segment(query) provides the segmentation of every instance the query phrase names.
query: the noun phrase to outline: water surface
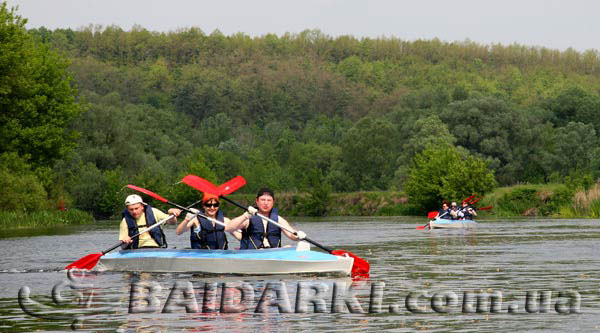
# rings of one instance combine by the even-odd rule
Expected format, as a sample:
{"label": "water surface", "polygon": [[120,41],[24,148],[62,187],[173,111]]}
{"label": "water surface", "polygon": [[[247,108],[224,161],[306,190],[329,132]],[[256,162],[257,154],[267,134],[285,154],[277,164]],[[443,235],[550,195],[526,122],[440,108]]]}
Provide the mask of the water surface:
{"label": "water surface", "polygon": [[[323,221],[296,221],[296,225],[317,242],[335,249],[346,249],[371,262],[371,278],[356,281],[346,278],[302,276],[266,276],[254,277],[143,273],[139,274],[106,272],[95,273],[70,281],[62,269],[69,263],[87,254],[101,251],[116,243],[118,230],[116,222],[80,227],[54,235],[0,239],[0,329],[15,331],[51,330],[60,331],[74,329],[94,331],[199,331],[212,330],[238,332],[261,331],[324,331],[333,332],[390,330],[467,331],[600,331],[600,285],[597,271],[600,228],[600,220],[561,220],[541,219],[481,221],[475,230],[416,230],[415,226],[426,223],[423,219],[399,217],[393,218],[329,218]],[[255,298],[241,313],[224,313],[220,311],[220,285],[224,282],[252,287]],[[148,313],[131,313],[131,284],[160,287],[153,295],[158,302],[156,309]],[[299,284],[322,288],[326,306],[317,313],[311,303],[305,313],[295,313]],[[470,297],[484,294],[502,296],[502,303],[476,311],[476,303],[464,301]],[[333,301],[334,288],[352,288],[357,304]],[[170,247],[185,248],[189,245],[188,235],[176,237],[170,225],[166,232]],[[192,286],[199,313],[185,313],[185,286]],[[18,302],[19,290],[30,299],[25,305],[32,315],[23,311]],[[165,311],[166,302],[172,291],[180,302]],[[140,309],[152,310],[139,296],[134,304]],[[288,314],[282,301],[282,288],[289,302]],[[263,299],[268,306],[257,314],[257,305]],[[430,304],[434,294],[445,302]],[[526,301],[527,292],[538,297]],[[230,237],[230,247],[239,244]],[[53,287],[59,293],[52,298]]]}

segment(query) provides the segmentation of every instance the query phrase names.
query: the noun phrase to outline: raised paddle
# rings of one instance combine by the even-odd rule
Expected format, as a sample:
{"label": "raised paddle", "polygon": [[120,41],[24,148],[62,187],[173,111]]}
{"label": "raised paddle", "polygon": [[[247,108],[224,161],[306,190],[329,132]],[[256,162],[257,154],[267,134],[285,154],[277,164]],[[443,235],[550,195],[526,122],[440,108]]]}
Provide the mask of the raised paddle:
{"label": "raised paddle", "polygon": [[[357,256],[350,252],[343,250],[333,250],[326,247],[307,237],[303,239],[333,255],[344,256],[346,255],[354,258],[354,263],[352,269],[352,276],[361,276],[368,275],[370,268],[370,264],[364,259]],[[182,180],[182,182],[202,192],[208,192],[217,195],[222,195],[219,191],[225,184],[239,182],[246,183],[240,175],[218,187],[206,180],[197,176],[191,174],[186,176]],[[278,223],[267,217],[261,216],[261,218],[297,236],[297,232]],[[236,202],[224,196],[222,198],[245,211],[247,208]]]}
{"label": "raised paddle", "polygon": [[[105,250],[101,252],[87,255],[72,263],[65,267],[67,270],[74,269],[81,269],[90,270],[95,267],[101,257],[107,253],[110,252],[124,244],[124,241],[120,241],[120,242]],[[143,231],[138,233],[130,238],[132,239],[138,237],[142,234],[147,232],[161,225],[169,220],[175,216],[170,214],[168,217],[154,224],[148,228]],[[201,199],[191,205],[186,208],[191,208],[197,204],[201,203]],[[141,189],[133,185],[128,185],[136,188]],[[140,191],[142,192],[147,194],[146,192]]]}
{"label": "raised paddle", "polygon": [[482,199],[483,198],[477,198],[475,199],[474,199],[468,202],[469,205],[473,205]]}
{"label": "raised paddle", "polygon": [[[149,190],[133,185],[128,185],[129,188],[139,191],[148,195],[158,200],[169,204],[189,213],[203,217],[210,221],[225,227],[227,226],[222,222],[212,218],[198,211],[195,212],[190,209],[192,207],[184,207],[178,204],[174,203],[159,195]],[[230,191],[232,192],[238,189],[239,187]],[[200,201],[194,204],[200,203]]]}
{"label": "raised paddle", "polygon": [[241,176],[237,176],[232,179],[228,181],[217,187],[216,188],[217,192],[212,194],[216,194],[220,196],[224,196],[229,194],[240,188],[246,184],[246,180]]}

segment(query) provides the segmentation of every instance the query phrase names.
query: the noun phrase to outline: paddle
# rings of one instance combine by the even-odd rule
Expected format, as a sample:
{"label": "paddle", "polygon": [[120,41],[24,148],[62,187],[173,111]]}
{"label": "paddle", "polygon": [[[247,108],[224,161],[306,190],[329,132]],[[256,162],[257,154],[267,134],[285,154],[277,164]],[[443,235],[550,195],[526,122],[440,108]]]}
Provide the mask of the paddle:
{"label": "paddle", "polygon": [[[430,219],[431,220],[436,218],[438,214],[438,212],[433,211],[428,213],[428,219]],[[422,226],[417,226],[416,229],[418,230],[422,230],[430,226],[430,225],[428,222],[426,225]],[[445,213],[439,216],[439,219],[449,213],[447,212],[445,212]]]}
{"label": "paddle", "polygon": [[[100,258],[107,253],[112,251],[120,246],[125,242],[121,241],[110,248],[99,253],[95,253],[87,255],[72,263],[65,267],[67,270],[74,269],[81,269],[90,270],[97,265]],[[168,217],[154,224],[148,228],[143,231],[138,233],[131,237],[132,239],[138,237],[142,234],[147,232],[161,225],[169,220],[175,216],[170,214]],[[151,192],[133,185],[128,185],[128,187],[132,186],[138,189],[145,190],[140,192],[148,194],[147,192]],[[187,207],[190,208],[202,202],[200,200]]]}
{"label": "paddle", "polygon": [[[149,190],[133,185],[126,185],[130,188],[139,191],[148,195],[158,200],[174,206],[189,213],[203,217],[212,222],[220,225],[224,227],[227,226],[223,222],[219,221],[208,216],[200,212],[195,212],[190,210],[191,206],[185,207],[178,204],[174,203],[159,195]],[[232,192],[238,189],[238,187],[230,191]],[[201,202],[201,200],[194,204],[194,205]]]}
{"label": "paddle", "polygon": [[471,201],[468,202],[469,205],[473,205],[482,199],[483,198],[479,198],[475,199]]}
{"label": "paddle", "polygon": [[[334,255],[342,256],[346,255],[354,258],[354,262],[352,270],[352,276],[361,275],[368,275],[370,268],[368,261],[355,255],[350,252],[343,250],[332,250],[305,236],[304,240]],[[207,192],[218,195],[223,195],[218,191],[226,184],[240,182],[246,183],[242,176],[238,176],[222,185],[217,188],[210,182],[197,176],[191,174],[186,176],[182,180],[182,182],[202,192]],[[297,232],[291,229],[287,228],[267,217],[261,216],[261,218],[297,236]],[[236,202],[224,196],[223,199],[246,211],[247,208]]]}

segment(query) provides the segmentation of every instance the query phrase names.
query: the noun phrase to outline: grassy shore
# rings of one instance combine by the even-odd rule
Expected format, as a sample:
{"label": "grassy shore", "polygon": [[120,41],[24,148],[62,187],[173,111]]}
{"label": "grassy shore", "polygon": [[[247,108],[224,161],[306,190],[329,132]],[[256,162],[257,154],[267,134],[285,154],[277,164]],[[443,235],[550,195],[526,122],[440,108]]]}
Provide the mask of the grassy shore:
{"label": "grassy shore", "polygon": [[3,230],[18,229],[41,228],[45,228],[55,226],[74,225],[92,223],[95,221],[92,215],[89,213],[75,209],[63,211],[58,210],[48,211],[21,212],[5,211],[0,211],[0,227]]}
{"label": "grassy shore", "polygon": [[[502,217],[535,216],[542,216],[560,218],[600,218],[600,182],[585,189],[574,189],[564,184],[525,184],[499,188],[487,194],[475,207],[493,206],[492,210],[479,211],[479,217],[493,216]],[[310,193],[282,193],[277,195],[277,208],[287,216],[311,216],[316,204],[321,204],[321,209],[325,209],[327,216],[399,216],[403,215],[424,216],[428,213],[417,210],[409,201],[408,197],[403,192],[387,191],[376,191],[372,192],[331,193],[325,198],[315,199]],[[254,195],[233,195],[231,198],[245,205],[254,203]],[[240,212],[238,208],[225,204],[224,209],[233,216]],[[448,198],[448,200],[459,201],[464,198]]]}

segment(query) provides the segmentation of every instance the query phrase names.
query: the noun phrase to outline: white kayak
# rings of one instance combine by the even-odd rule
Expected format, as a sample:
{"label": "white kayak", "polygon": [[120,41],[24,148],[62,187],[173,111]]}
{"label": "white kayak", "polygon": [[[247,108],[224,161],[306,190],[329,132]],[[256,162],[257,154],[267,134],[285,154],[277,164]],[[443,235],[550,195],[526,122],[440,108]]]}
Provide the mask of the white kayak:
{"label": "white kayak", "polygon": [[186,249],[164,249],[160,248],[152,249],[123,250],[102,256],[99,263],[99,270],[141,272],[168,272],[246,275],[301,274],[326,274],[346,276],[350,275],[354,259],[346,256],[337,256],[322,252],[312,251],[306,246],[253,250],[208,250]]}
{"label": "white kayak", "polygon": [[441,219],[437,218],[429,222],[430,229],[453,228],[472,228],[476,227],[477,223],[472,220],[463,220]]}

